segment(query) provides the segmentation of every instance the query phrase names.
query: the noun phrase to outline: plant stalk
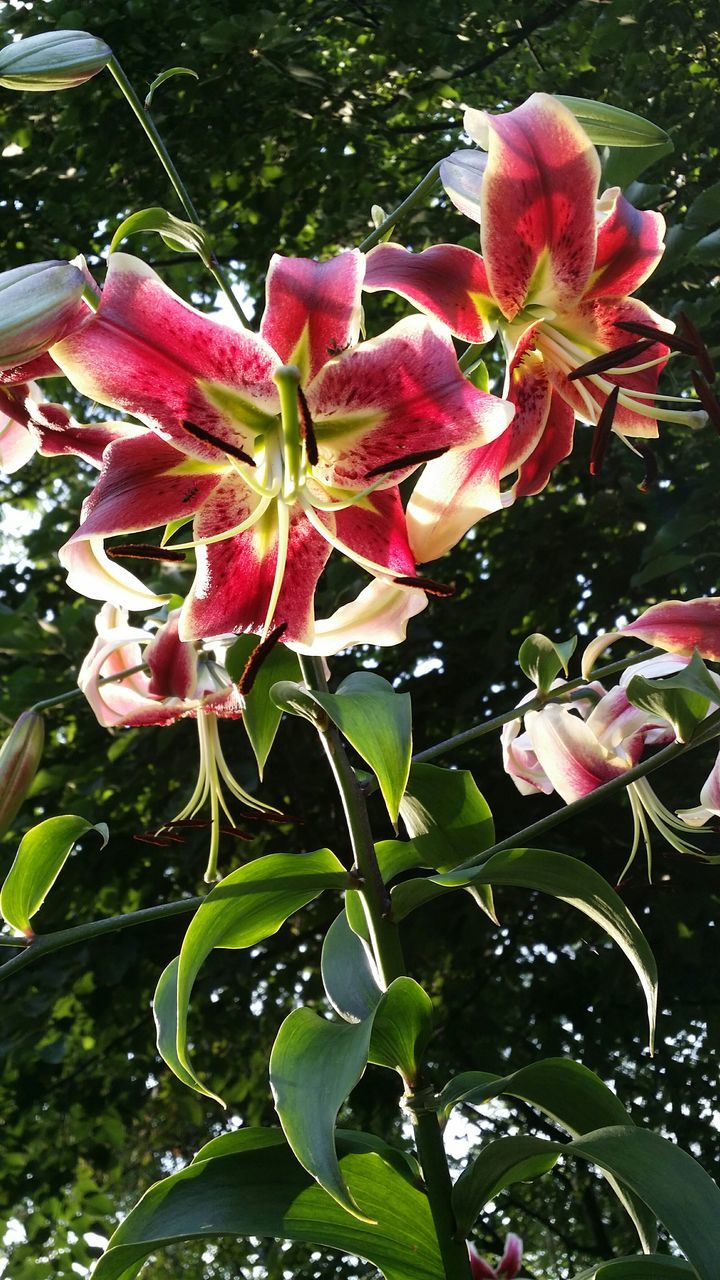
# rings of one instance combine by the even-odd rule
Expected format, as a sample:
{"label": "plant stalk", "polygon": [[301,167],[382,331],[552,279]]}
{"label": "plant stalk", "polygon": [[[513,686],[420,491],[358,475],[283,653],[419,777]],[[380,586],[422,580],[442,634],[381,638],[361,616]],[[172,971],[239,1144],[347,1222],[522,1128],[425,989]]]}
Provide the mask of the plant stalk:
{"label": "plant stalk", "polygon": [[384,235],[396,225],[406,213],[412,210],[437,183],[440,171],[440,162],[437,162],[428,172],[408,196],[360,243],[359,248],[362,252],[367,252],[381,241]]}

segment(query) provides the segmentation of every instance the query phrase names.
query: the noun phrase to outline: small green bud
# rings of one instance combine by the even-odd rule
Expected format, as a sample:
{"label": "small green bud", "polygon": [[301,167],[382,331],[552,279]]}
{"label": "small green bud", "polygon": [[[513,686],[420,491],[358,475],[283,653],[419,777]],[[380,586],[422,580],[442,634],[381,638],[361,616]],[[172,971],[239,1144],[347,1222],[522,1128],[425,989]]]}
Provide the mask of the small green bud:
{"label": "small green bud", "polygon": [[87,282],[81,268],[67,262],[50,260],[31,264],[0,273],[0,369],[7,369],[24,363],[47,351],[54,343],[60,341],[81,320],[83,313],[82,296]]}
{"label": "small green bud", "polygon": [[44,744],[44,720],[37,711],[30,710],[21,714],[0,750],[0,838],[6,833],[27,795],[40,763]]}
{"label": "small green bud", "polygon": [[373,204],[371,208],[371,218],[376,229],[380,227],[386,219],[386,215],[382,207],[377,204]]}
{"label": "small green bud", "polygon": [[103,41],[83,31],[57,30],[22,39],[5,46],[0,52],[0,85],[6,88],[20,91],[43,92],[73,88],[84,83],[103,69],[112,57],[112,50]]}

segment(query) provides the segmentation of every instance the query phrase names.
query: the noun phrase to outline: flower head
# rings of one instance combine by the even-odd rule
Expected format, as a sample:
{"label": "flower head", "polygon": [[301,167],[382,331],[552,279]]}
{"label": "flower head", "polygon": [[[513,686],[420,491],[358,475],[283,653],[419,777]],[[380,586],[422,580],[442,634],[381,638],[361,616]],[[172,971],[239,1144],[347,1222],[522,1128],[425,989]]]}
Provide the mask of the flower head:
{"label": "flower head", "polygon": [[473,1280],[514,1280],[519,1274],[523,1250],[523,1240],[514,1233],[507,1233],[503,1255],[495,1268],[482,1258],[472,1244],[468,1245],[471,1269]]}

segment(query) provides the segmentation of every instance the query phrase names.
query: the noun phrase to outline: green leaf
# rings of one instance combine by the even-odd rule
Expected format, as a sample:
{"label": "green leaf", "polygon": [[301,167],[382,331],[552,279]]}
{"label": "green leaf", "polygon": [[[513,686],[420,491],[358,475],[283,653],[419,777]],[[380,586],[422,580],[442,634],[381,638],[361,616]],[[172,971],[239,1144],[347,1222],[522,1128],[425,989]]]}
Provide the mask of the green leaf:
{"label": "green leaf", "polygon": [[[268,655],[260,667],[250,693],[245,695],[245,709],[242,720],[257,762],[259,776],[262,781],[264,767],[276,736],[283,712],[270,697],[270,690],[275,683],[282,681],[297,681],[299,674],[298,656],[284,645],[277,645]],[[239,637],[227,652],[225,666],[232,680],[237,681],[242,674],[249,657],[259,642],[259,637],[245,634]]]}
{"label": "green leaf", "polygon": [[575,1276],[572,1280],[680,1280],[680,1277],[697,1277],[694,1269],[681,1259],[667,1255],[643,1254],[599,1263]]}
{"label": "green leaf", "polygon": [[281,1025],[270,1056],[270,1081],[276,1109],[289,1144],[303,1166],[337,1202],[353,1214],[371,1222],[354,1199],[341,1174],[335,1146],[335,1127],[338,1111],[362,1075],[367,1063],[373,1018],[351,1024],[331,1022],[306,1007],[293,1011]]}
{"label": "green leaf", "polygon": [[177,66],[166,70],[155,77],[144,100],[144,105],[146,112],[151,109],[152,102],[155,91],[164,83],[174,76],[182,75],[189,76],[199,80],[198,73],[191,69],[181,66]]}
{"label": "green leaf", "polygon": [[453,1187],[452,1200],[459,1234],[468,1235],[484,1206],[506,1187],[520,1181],[530,1180],[542,1175],[552,1169],[563,1149],[560,1144],[525,1135],[502,1137],[487,1144],[463,1172]]}
{"label": "green leaf", "polygon": [[63,815],[46,819],[26,833],[19,846],[18,851],[0,892],[0,912],[8,924],[19,932],[32,936],[30,920],[39,909],[78,839],[89,831],[96,830],[102,839],[101,849],[108,841],[108,828],[104,823],[94,824],[77,815]]}
{"label": "green leaf", "polygon": [[630,702],[642,710],[666,720],[670,723],[679,741],[686,742],[691,739],[696,728],[706,715],[710,705],[720,705],[720,691],[696,649],[688,666],[675,675],[663,679],[649,680],[640,675],[632,676],[627,687],[627,695]]}
{"label": "green leaf", "polygon": [[114,252],[121,241],[129,235],[147,232],[158,232],[167,246],[177,252],[196,252],[206,266],[210,266],[211,254],[209,240],[203,229],[192,223],[179,219],[161,207],[152,207],[137,212],[123,220],[115,232],[110,247],[110,252]]}
{"label": "green leaf", "polygon": [[391,820],[396,823],[400,804],[408,780],[412,749],[412,727],[410,694],[397,693],[389,682],[372,672],[361,671],[353,673],[342,682],[335,694],[313,692],[314,699],[320,704],[343,735],[376,774]]}
{"label": "green leaf", "polygon": [[373,1018],[369,1055],[369,1061],[398,1071],[408,1085],[413,1086],[417,1080],[420,1060],[425,1049],[432,1031],[433,1009],[431,1000],[421,986],[409,977],[399,977],[393,981],[382,997]]}
{"label": "green leaf", "polygon": [[215,948],[247,948],[274,934],[288,917],[311,901],[325,888],[346,888],[349,874],[330,850],[322,849],[312,853],[299,855],[272,854],[239,868],[217,884],[206,897],[190,923],[183,942],[178,962],[175,1009],[172,1005],[172,988],[167,969],[160,980],[163,985],[155,1005],[156,1018],[164,1020],[159,1032],[159,1045],[167,1042],[165,1022],[174,1017],[176,1022],[176,1049],[165,1060],[173,1071],[179,1062],[183,1070],[181,1080],[207,1096],[223,1102],[199,1081],[189,1061],[187,1041],[187,1022],[189,1002],[195,978],[207,955]]}
{"label": "green leaf", "polygon": [[555,95],[557,99],[570,110],[597,146],[606,145],[616,147],[650,148],[670,141],[668,134],[662,128],[631,112],[605,103],[567,95]]}
{"label": "green leaf", "polygon": [[192,1073],[187,1071],[180,1061],[177,1054],[177,977],[179,965],[179,957],[175,957],[163,972],[158,982],[153,999],[153,1011],[156,1028],[158,1052],[180,1081],[192,1089],[196,1089],[196,1082]]}
{"label": "green leaf", "polygon": [[402,1173],[396,1153],[376,1141],[369,1151],[363,1135],[338,1135],[341,1173],[355,1200],[364,1205],[374,1221],[367,1223],[351,1215],[334,1201],[297,1162],[278,1131],[243,1129],[216,1139],[188,1167],[152,1187],[118,1227],[94,1273],[94,1280],[133,1280],[145,1258],[167,1244],[188,1240],[212,1240],[222,1235],[260,1236],[309,1244],[359,1256],[377,1267],[387,1280],[443,1280],[444,1274],[427,1197],[413,1185],[409,1172]]}
{"label": "green leaf", "polygon": [[565,642],[555,642],[541,633],[533,633],[524,640],[519,650],[518,659],[522,671],[536,686],[539,694],[546,695],[561,670],[568,676],[568,664],[577,644],[577,636]]}
{"label": "green leaf", "polygon": [[280,711],[306,719],[315,726],[322,730],[326,728],[328,723],[328,716],[315,698],[314,692],[309,690],[303,683],[286,680],[276,682],[271,688],[270,695],[273,702]]}
{"label": "green leaf", "polygon": [[[599,1128],[615,1125],[631,1125],[632,1120],[619,1098],[591,1071],[581,1064],[565,1058],[549,1058],[530,1065],[502,1078],[484,1072],[465,1072],[449,1082],[441,1092],[439,1099],[442,1114],[447,1116],[456,1104],[479,1105],[501,1095],[516,1097],[540,1110],[575,1137]],[[635,1223],[643,1248],[650,1250],[657,1244],[655,1218],[648,1211],[645,1205],[608,1175],[608,1180]]]}
{"label": "green leaf", "polygon": [[423,864],[445,872],[480,854],[494,843],[494,826],[491,811],[469,771],[444,769],[430,764],[416,763],[411,768],[406,791],[400,806],[400,815]]}
{"label": "green leaf", "polygon": [[658,161],[674,151],[673,143],[668,139],[655,145],[642,144],[620,150],[605,151],[603,158],[603,183],[608,186],[618,186],[624,189],[637,179],[639,175]]}
{"label": "green leaf", "polygon": [[720,228],[701,238],[690,250],[689,257],[692,262],[698,262],[713,266],[720,265]]}
{"label": "green leaf", "polygon": [[444,892],[471,884],[512,885],[541,891],[573,906],[601,926],[620,947],[632,964],[640,980],[647,1002],[651,1049],[654,1038],[657,998],[657,972],[653,955],[641,930],[622,900],[599,874],[578,859],[552,851],[528,849],[501,850],[478,868],[462,868],[426,879],[420,878],[400,883],[391,892],[393,916],[398,922],[423,903]]}
{"label": "green leaf", "polygon": [[379,868],[385,884],[403,872],[428,864],[424,863],[420,852],[413,842],[397,840],[383,840],[374,845]]}
{"label": "green leaf", "polygon": [[378,983],[368,949],[349,923],[347,913],[343,910],[328,929],[322,948],[321,972],[327,996],[334,1009],[348,1022],[360,1022],[373,1013],[382,995],[382,990]]}

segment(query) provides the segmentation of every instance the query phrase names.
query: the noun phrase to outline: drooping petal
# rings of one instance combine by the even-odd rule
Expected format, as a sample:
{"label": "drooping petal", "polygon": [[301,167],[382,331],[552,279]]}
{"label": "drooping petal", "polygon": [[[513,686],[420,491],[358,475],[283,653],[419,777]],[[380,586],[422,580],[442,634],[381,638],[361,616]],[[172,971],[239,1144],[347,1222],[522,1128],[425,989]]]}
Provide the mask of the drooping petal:
{"label": "drooping petal", "polygon": [[513,488],[513,496],[518,497],[536,495],[545,488],[555,466],[570,455],[573,447],[575,419],[574,412],[553,389],[551,396],[545,427],[535,447],[519,466],[518,478]]}
{"label": "drooping petal", "polygon": [[289,646],[300,652],[321,656],[331,656],[356,644],[386,646],[400,643],[405,639],[408,621],[427,607],[428,598],[423,591],[399,586],[385,579],[375,578],[353,601],[341,606],[327,619],[315,620],[313,640],[309,645],[293,644]]}
{"label": "drooping petal", "polygon": [[575,801],[623,772],[629,767],[626,761],[611,753],[602,746],[595,735],[578,716],[562,707],[550,704],[540,711],[526,713],[525,721],[531,742],[539,763],[558,793],[568,803]]}
{"label": "drooping petal", "polygon": [[264,341],[247,330],[235,330],[194,309],[169,290],[151,268],[129,254],[112,254],[99,309],[84,329],[51,348],[53,358],[79,391],[102,404],[135,415],[185,452],[201,459],[218,459],[218,450],[183,428],[185,421],[234,447],[250,451],[257,431],[265,427],[278,411],[278,397],[271,375],[280,362]]}
{"label": "drooping petal", "polygon": [[618,685],[603,696],[592,710],[586,721],[588,727],[603,747],[621,756],[632,764],[637,763],[643,751],[645,730],[655,726],[659,721],[650,721],[647,713],[633,706],[629,701],[624,687]]}
{"label": "drooping petal", "polygon": [[128,423],[106,423],[83,425],[76,422],[62,405],[43,402],[30,406],[30,421],[29,428],[37,444],[39,452],[44,456],[59,456],[67,454],[79,457],[100,468],[104,452],[108,445],[119,439],[135,439],[148,434],[147,428]]}
{"label": "drooping petal", "polygon": [[477,223],[481,223],[481,198],[482,184],[488,159],[486,152],[467,148],[454,152],[440,163],[440,178],[443,186],[451,201],[459,211]]}
{"label": "drooping petal", "polygon": [[520,1270],[523,1252],[523,1241],[517,1234],[510,1232],[506,1237],[504,1251],[497,1268],[497,1275],[504,1280],[515,1280]]}
{"label": "drooping petal", "polygon": [[57,377],[62,376],[62,372],[50,355],[46,353],[24,363],[16,365],[0,371],[0,386],[11,386],[47,377]]}
{"label": "drooping petal", "polygon": [[145,660],[150,670],[149,693],[159,697],[173,697],[183,699],[193,696],[197,688],[198,670],[198,659],[196,647],[179,639],[178,629],[180,610],[172,612],[163,626],[158,629],[145,650]]}
{"label": "drooping petal", "polygon": [[714,765],[700,792],[700,805],[692,809],[677,811],[679,817],[690,827],[701,827],[714,817],[720,817],[720,755],[718,755]]}
{"label": "drooping petal", "polygon": [[[488,161],[482,185],[481,241],[488,277],[494,297],[509,321],[529,302],[564,308],[583,294],[593,268],[596,248],[595,199],[600,172],[598,156],[587,135],[567,108],[546,94],[534,94],[514,111],[496,115],[483,114],[488,146]],[[464,126],[478,141],[475,118],[468,113]]]}
{"label": "drooping petal", "polygon": [[299,366],[303,386],[313,379],[326,362],[359,339],[361,314],[361,292],[365,263],[363,255],[357,250],[350,250],[322,263],[309,259],[273,256],[266,280],[266,306],[261,326],[261,335],[285,363]]}
{"label": "drooping petal", "polygon": [[89,702],[100,724],[109,727],[125,723],[127,717],[145,709],[149,695],[149,683],[147,675],[141,671],[135,672],[130,676],[104,684],[97,683],[136,666],[143,662],[143,647],[151,638],[148,632],[129,626],[125,610],[106,603],[96,619],[97,636],[78,673],[78,684]]}
{"label": "drooping petal", "polygon": [[527,732],[521,732],[519,717],[503,726],[501,737],[504,770],[513,780],[519,792],[524,795],[539,793],[552,794],[553,785],[538,760]]}
{"label": "drooping petal", "polygon": [[[34,438],[26,426],[17,421],[15,417],[0,411],[0,470],[10,474],[15,472],[28,462],[35,452],[37,446]],[[5,403],[4,398],[0,395],[0,405]]]}
{"label": "drooping petal", "polygon": [[104,552],[102,537],[84,537],[77,533],[58,552],[59,561],[67,571],[67,585],[80,594],[96,600],[107,601],[130,610],[141,610],[146,612],[162,605],[169,597],[155,594],[135,576],[115,561],[111,561]]}
{"label": "drooping petal", "polygon": [[[512,406],[476,389],[460,372],[448,330],[437,323],[418,316],[402,320],[384,334],[349,351],[323,369],[308,391],[308,402],[315,426],[320,453],[320,465],[315,472],[329,484],[362,489],[369,471],[383,464],[419,451],[455,446],[468,447],[487,443],[503,431],[513,414]],[[388,488],[414,468],[399,468],[385,477]]]}
{"label": "drooping petal", "polygon": [[626,636],[640,640],[647,645],[661,648],[669,652],[690,657],[696,648],[705,660],[720,661],[720,597],[701,597],[690,601],[667,601],[651,606],[633,622],[619,630],[599,636],[588,645],[583,656],[582,668],[585,676],[591,671],[599,655],[619,637]]}
{"label": "drooping petal", "polygon": [[492,298],[482,257],[470,249],[455,245],[435,245],[416,254],[393,242],[377,246],[368,254],[364,288],[368,292],[391,290],[412,302],[421,311],[444,322],[456,336],[473,343],[486,343],[493,337],[500,314],[499,308]]}
{"label": "drooping petal", "polygon": [[[278,504],[273,504],[246,532],[220,542],[197,547],[197,570],[193,587],[183,607],[179,633],[183,640],[207,639],[235,632],[259,632],[266,625],[288,624],[282,640],[311,643],[313,624],[313,597],[317,582],[330,553],[330,546],[311,526],[298,505],[290,513],[285,568],[279,597],[271,619],[267,616],[275,584],[278,553],[283,554],[278,519]],[[246,488],[238,477],[234,484],[229,478],[210,502],[200,511],[195,521],[194,537],[204,538],[239,524],[253,513],[259,498]]]}
{"label": "drooping petal", "polygon": [[598,296],[622,297],[634,293],[653,272],[664,252],[663,238],[666,222],[660,213],[649,211],[638,211],[622,194],[620,188],[615,187],[605,191],[598,202],[598,209],[604,216],[598,230],[595,264],[585,295],[586,299]]}
{"label": "drooping petal", "polygon": [[407,527],[399,491],[396,487],[369,495],[363,502],[333,514],[336,537],[349,549],[349,554],[356,553],[359,564],[365,558],[386,567],[389,572],[398,576],[412,576],[415,572],[415,561],[408,542]]}

